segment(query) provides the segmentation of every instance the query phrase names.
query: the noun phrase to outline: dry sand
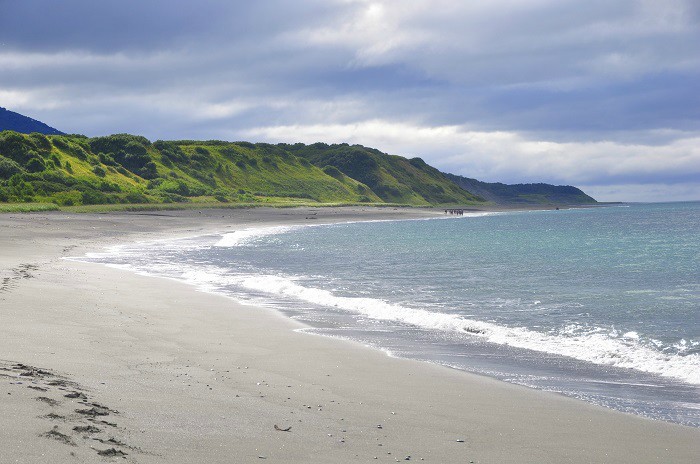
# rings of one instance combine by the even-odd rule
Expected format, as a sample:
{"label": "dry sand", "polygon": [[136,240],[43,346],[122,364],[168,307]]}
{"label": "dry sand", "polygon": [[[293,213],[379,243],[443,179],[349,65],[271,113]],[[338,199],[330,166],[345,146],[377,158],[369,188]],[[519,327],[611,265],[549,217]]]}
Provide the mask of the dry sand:
{"label": "dry sand", "polygon": [[568,398],[420,362],[392,358],[359,344],[295,332],[301,325],[270,310],[240,305],[225,297],[202,293],[182,283],[137,275],[99,265],[61,260],[120,242],[170,235],[180,236],[235,229],[249,225],[419,216],[437,213],[422,210],[345,208],[341,209],[223,210],[137,214],[69,215],[62,213],[0,215],[0,463],[136,462],[141,463],[333,463],[419,461],[438,463],[644,463],[649,462],[692,463],[700,457],[700,430],[614,412]]}

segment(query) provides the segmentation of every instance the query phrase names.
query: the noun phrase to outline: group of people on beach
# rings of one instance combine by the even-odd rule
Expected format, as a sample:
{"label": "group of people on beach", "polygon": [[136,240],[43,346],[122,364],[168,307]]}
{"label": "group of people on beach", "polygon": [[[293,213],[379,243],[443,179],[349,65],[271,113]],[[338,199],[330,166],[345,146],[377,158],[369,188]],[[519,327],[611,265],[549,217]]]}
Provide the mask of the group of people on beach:
{"label": "group of people on beach", "polygon": [[464,210],[462,209],[446,209],[445,212],[445,214],[458,215],[462,215],[464,214]]}

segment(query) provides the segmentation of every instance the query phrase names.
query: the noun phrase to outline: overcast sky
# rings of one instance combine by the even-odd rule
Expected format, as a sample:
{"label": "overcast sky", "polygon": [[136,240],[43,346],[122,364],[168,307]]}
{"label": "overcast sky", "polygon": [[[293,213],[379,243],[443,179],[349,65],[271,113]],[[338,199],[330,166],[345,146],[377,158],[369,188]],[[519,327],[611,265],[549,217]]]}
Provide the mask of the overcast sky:
{"label": "overcast sky", "polygon": [[487,181],[574,184],[602,201],[700,200],[700,0],[305,0],[287,1],[175,0],[0,0],[0,106],[36,118],[62,131],[92,136],[124,132],[144,135],[150,139],[218,139],[236,141],[357,143],[402,156],[418,156],[442,170]]}

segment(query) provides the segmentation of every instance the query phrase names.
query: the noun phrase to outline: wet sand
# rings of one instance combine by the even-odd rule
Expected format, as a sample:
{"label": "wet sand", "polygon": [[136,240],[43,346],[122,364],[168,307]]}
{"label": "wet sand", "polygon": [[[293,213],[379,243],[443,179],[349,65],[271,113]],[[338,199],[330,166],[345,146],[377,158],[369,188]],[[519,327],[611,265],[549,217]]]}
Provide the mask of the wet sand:
{"label": "wet sand", "polygon": [[0,463],[136,462],[141,463],[246,463],[251,462],[320,463],[421,461],[425,462],[526,463],[692,463],[700,453],[700,430],[623,414],[560,396],[424,363],[387,357],[384,353],[355,343],[296,332],[303,326],[268,309],[246,306],[174,281],[141,276],[100,265],[62,260],[121,242],[171,236],[188,236],[217,231],[226,232],[253,225],[416,217],[445,214],[440,210],[352,208],[223,210],[69,215],[64,213],[0,215]]}

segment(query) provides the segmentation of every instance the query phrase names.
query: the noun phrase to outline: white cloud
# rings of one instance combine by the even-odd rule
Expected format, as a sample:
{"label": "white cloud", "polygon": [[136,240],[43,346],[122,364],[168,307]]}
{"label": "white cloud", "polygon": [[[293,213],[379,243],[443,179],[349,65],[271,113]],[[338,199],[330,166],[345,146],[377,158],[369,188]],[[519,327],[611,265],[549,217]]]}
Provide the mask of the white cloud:
{"label": "white cloud", "polygon": [[66,50],[52,53],[37,52],[31,53],[22,53],[15,51],[0,53],[0,68],[3,72],[14,71],[28,71],[39,72],[47,70],[74,68],[84,69],[95,68],[121,69],[125,67],[142,69],[146,68],[159,67],[176,62],[182,58],[171,52],[158,52],[147,54],[132,54],[128,55],[122,52],[112,53],[93,53],[81,51]]}
{"label": "white cloud", "polygon": [[676,201],[700,201],[700,183],[682,183],[676,184],[650,183],[648,184],[597,185],[579,185],[577,186],[591,196],[599,201],[614,202],[654,202],[665,201],[669,202]]}
{"label": "white cloud", "polygon": [[611,141],[591,142],[561,142],[533,139],[515,132],[499,131],[488,132],[471,130],[461,126],[423,126],[418,124],[377,120],[371,120],[353,124],[320,124],[259,127],[245,131],[245,135],[259,140],[313,143],[317,142],[361,144],[408,157],[421,156],[428,162],[445,171],[490,181],[533,182],[544,181],[577,184],[591,184],[602,182],[629,182],[641,178],[685,177],[696,174],[700,183],[700,134],[670,141],[663,145],[624,144]]}
{"label": "white cloud", "polygon": [[327,24],[292,31],[287,36],[305,46],[337,49],[350,54],[347,64],[351,66],[374,66],[388,64],[402,64],[425,73],[436,79],[463,85],[535,85],[562,81],[563,86],[574,80],[587,85],[611,79],[627,80],[664,69],[698,69],[700,65],[691,42],[698,37],[697,23],[692,13],[691,0],[671,0],[662,2],[651,0],[594,1],[583,3],[579,0],[492,0],[487,2],[439,0],[357,0],[339,2],[352,7],[345,9]]}

